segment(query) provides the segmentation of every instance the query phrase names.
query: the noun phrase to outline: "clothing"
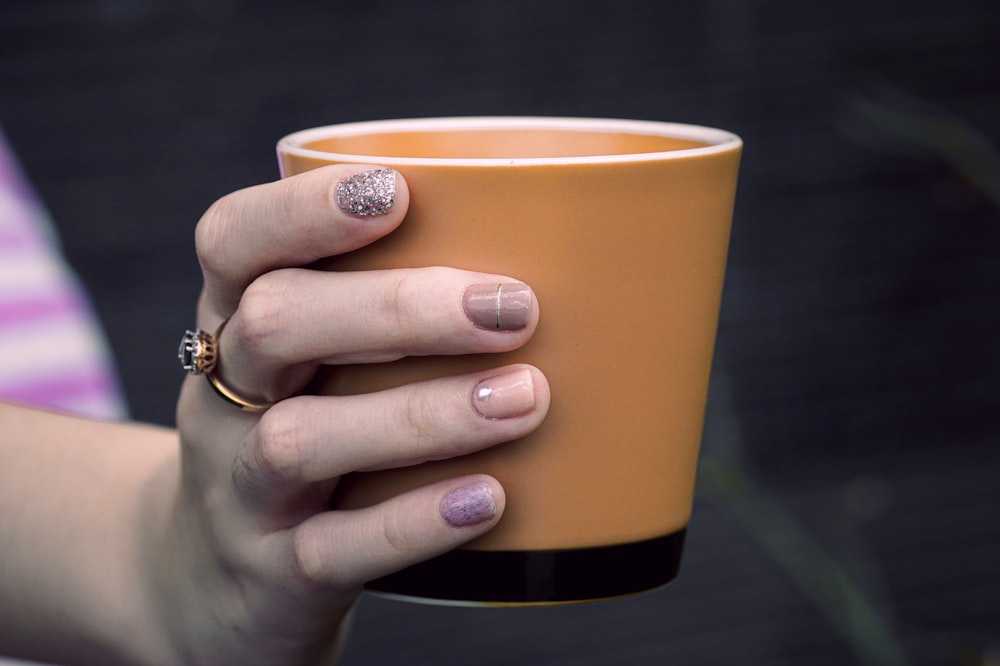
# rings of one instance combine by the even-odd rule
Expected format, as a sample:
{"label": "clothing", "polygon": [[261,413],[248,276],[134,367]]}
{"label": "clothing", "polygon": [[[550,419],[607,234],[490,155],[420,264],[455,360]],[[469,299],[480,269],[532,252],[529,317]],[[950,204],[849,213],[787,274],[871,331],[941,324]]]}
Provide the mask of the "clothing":
{"label": "clothing", "polygon": [[122,419],[127,412],[110,353],[96,316],[79,280],[62,255],[47,212],[36,197],[8,143],[0,130],[0,399],[104,419]]}

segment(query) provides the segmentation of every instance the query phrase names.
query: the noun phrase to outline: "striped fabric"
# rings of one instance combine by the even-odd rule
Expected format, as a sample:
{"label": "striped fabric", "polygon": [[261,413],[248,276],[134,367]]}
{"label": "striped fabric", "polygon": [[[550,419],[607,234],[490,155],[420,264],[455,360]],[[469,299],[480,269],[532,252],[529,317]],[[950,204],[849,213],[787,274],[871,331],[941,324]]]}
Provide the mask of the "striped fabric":
{"label": "striped fabric", "polygon": [[106,342],[79,281],[59,252],[58,243],[44,207],[37,200],[4,136],[0,131],[0,399],[104,419],[119,419],[125,417],[126,410]]}

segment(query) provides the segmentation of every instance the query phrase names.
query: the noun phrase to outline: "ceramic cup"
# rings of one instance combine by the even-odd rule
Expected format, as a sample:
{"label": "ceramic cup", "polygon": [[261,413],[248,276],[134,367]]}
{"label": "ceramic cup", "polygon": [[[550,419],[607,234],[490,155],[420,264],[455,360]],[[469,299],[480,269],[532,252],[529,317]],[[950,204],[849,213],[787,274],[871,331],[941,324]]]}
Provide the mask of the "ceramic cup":
{"label": "ceramic cup", "polygon": [[484,117],[373,121],[309,129],[283,138],[277,146],[283,177],[337,162],[397,168],[409,184],[410,206],[401,228],[370,246],[325,262],[329,270],[443,266],[503,274],[532,286],[542,312],[535,335],[521,350],[497,355],[412,358],[386,364],[340,367],[320,380],[320,391],[336,394],[362,393],[425,379],[525,362],[541,368],[553,393],[548,418],[534,434],[466,457],[401,469],[353,475],[343,480],[336,503],[341,508],[364,507],[421,485],[463,474],[488,472],[502,482],[507,495],[506,513],[493,531],[462,548],[369,584],[373,591],[417,600],[477,604],[556,604],[619,597],[659,587],[676,577],[691,508],[742,141],[732,133],[704,127],[647,121],[567,118]]}

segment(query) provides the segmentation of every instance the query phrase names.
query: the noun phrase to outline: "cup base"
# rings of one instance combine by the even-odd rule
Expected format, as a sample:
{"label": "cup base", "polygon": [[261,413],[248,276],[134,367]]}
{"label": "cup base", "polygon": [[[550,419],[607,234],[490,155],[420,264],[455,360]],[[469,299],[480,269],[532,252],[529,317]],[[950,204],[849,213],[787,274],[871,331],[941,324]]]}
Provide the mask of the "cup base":
{"label": "cup base", "polygon": [[456,550],[368,583],[365,590],[384,596],[420,603],[471,606],[518,606],[586,603],[633,595],[663,586],[675,578],[678,573],[686,529],[671,534],[638,542],[590,548],[558,550],[506,551]]}

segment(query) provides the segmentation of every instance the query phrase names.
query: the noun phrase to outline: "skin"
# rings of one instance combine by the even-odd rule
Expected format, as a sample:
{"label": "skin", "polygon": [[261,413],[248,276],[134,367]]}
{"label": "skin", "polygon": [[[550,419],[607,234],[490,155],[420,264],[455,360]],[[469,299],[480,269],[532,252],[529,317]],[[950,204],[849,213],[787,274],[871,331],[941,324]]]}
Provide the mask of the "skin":
{"label": "skin", "polygon": [[[502,516],[505,497],[499,482],[487,476],[456,478],[410,492],[367,510],[330,511],[328,501],[339,477],[349,472],[393,467],[461,455],[523,436],[540,425],[550,402],[543,373],[530,367],[532,400],[507,418],[485,418],[476,411],[472,395],[477,383],[498,370],[431,381],[365,396],[327,397],[300,395],[321,364],[377,362],[413,355],[503,352],[524,345],[539,319],[536,303],[524,330],[486,330],[472,325],[462,308],[462,295],[471,285],[518,281],[513,277],[438,268],[350,273],[317,272],[304,268],[315,260],[356,249],[392,232],[403,221],[409,197],[405,182],[398,176],[396,206],[386,214],[362,219],[342,212],[333,199],[337,183],[364,168],[333,166],[231,194],[213,205],[198,224],[195,242],[206,282],[198,306],[198,327],[211,331],[229,318],[220,340],[220,377],[242,396],[276,404],[262,413],[244,412],[218,398],[203,377],[187,377],[177,404],[177,431],[135,424],[95,422],[0,404],[0,553],[0,653],[58,663],[255,664],[314,664],[334,661],[358,593],[366,581],[455,548],[491,529]],[[441,514],[441,501],[450,491],[486,481],[498,509],[494,517],[454,527]]]}

